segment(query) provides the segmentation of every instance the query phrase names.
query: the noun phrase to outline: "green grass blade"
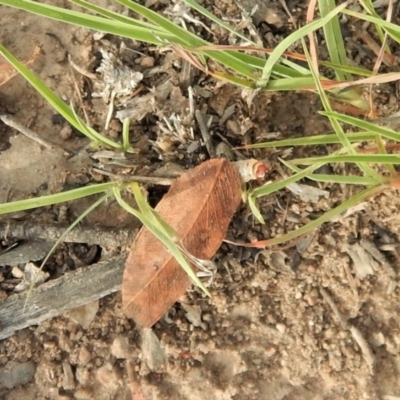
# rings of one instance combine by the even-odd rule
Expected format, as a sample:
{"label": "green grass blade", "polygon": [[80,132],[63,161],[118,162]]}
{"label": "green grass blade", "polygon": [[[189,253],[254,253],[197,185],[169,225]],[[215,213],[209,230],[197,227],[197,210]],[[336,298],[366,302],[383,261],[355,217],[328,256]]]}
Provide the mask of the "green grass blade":
{"label": "green grass blade", "polygon": [[[272,141],[268,142],[257,143],[237,148],[239,149],[249,149],[272,148],[286,147],[309,146],[320,145],[335,144],[342,143],[336,134],[322,134],[324,135],[307,136],[303,137],[279,140]],[[356,142],[369,141],[374,140],[376,135],[368,130],[360,132],[351,132],[345,133],[350,142]]]}
{"label": "green grass blade", "polygon": [[46,263],[51,255],[60,243],[63,242],[66,236],[91,212],[102,203],[108,199],[111,195],[112,193],[110,189],[106,194],[99,199],[89,207],[80,215],[75,220],[65,231],[58,239],[52,247],[45,258],[42,262],[40,268],[41,270],[43,267]]}
{"label": "green grass blade", "polygon": [[[111,195],[111,191],[103,196],[92,205],[79,216],[65,231],[58,239],[54,244],[47,254],[45,258],[38,269],[42,270],[44,266],[47,262],[50,257],[58,246],[64,239],[73,229],[77,224],[99,205]],[[37,282],[33,281],[30,286],[23,309],[24,311],[27,305],[30,295],[36,283]]]}
{"label": "green grass blade", "polygon": [[348,124],[370,132],[375,135],[379,135],[387,139],[396,141],[400,143],[400,133],[390,129],[379,126],[373,123],[343,114],[335,112],[320,112],[321,114]]}
{"label": "green grass blade", "polygon": [[334,17],[344,10],[348,3],[343,3],[330,12],[323,18],[314,21],[298,29],[283,40],[279,44],[271,54],[266,63],[263,72],[261,80],[256,84],[261,87],[267,86],[268,82],[274,66],[280,60],[284,53],[291,45],[298,41],[305,36],[313,31],[322,27],[327,23]]}
{"label": "green grass blade", "polygon": [[272,246],[288,242],[312,231],[320,227],[324,223],[328,222],[335,217],[346,211],[350,208],[358,204],[381,191],[383,186],[373,186],[362,191],[348,200],[344,202],[337,207],[324,213],[321,217],[287,234],[267,241],[268,242],[268,246]]}
{"label": "green grass blade", "polygon": [[[28,0],[0,0],[0,4],[9,6],[20,9],[49,18],[59,21],[64,22],[94,30],[149,43],[157,45],[164,45],[166,41],[175,39],[173,34],[159,30],[153,32],[148,28],[137,26],[133,23],[129,24],[111,20],[110,19],[82,13],[57,7],[39,3]],[[186,43],[176,38],[176,41],[182,44]]]}
{"label": "green grass blade", "polygon": [[363,20],[371,22],[377,26],[381,27],[384,30],[398,43],[400,43],[400,26],[396,24],[386,21],[378,17],[361,13],[347,9],[348,10],[342,10],[344,14]]}
{"label": "green grass blade", "polygon": [[[307,47],[303,39],[303,46],[309,65],[311,71],[320,96],[321,101],[326,111],[330,112],[332,109],[328,98],[322,86],[319,78],[314,70]],[[351,143],[345,133],[340,124],[336,119],[328,117],[330,122],[342,145],[348,154],[356,154],[356,150]],[[366,164],[362,163],[357,166],[367,175],[373,177],[379,182],[379,174],[377,173],[370,167]]]}
{"label": "green grass blade", "polygon": [[123,122],[122,138],[123,146],[123,151],[126,152],[133,152],[131,151],[132,149],[130,143],[129,133],[130,121],[127,117]]}
{"label": "green grass blade", "polygon": [[155,25],[159,27],[166,32],[168,32],[176,38],[180,38],[182,45],[185,45],[191,47],[201,46],[207,43],[207,42],[190,32],[179,26],[160,14],[153,11],[133,1],[127,0],[115,0],[121,4],[145,18],[149,21]]}
{"label": "green grass blade", "polygon": [[252,41],[247,37],[243,35],[239,32],[237,31],[228,24],[223,21],[211,13],[194,0],[183,0],[183,1],[198,12],[225,29],[236,36],[240,38],[246,43],[248,43],[258,47],[256,43]]}
{"label": "green grass blade", "polygon": [[[354,185],[358,186],[360,185],[369,186],[381,184],[384,180],[386,184],[389,182],[389,178],[384,177],[379,181],[371,177],[365,176],[353,176],[355,175],[348,176],[340,175],[311,173],[307,175],[307,179],[317,182],[328,183],[332,183]],[[288,162],[283,162],[288,168],[297,173],[302,172],[302,169]]]}
{"label": "green grass blade", "polygon": [[356,186],[362,185],[363,186],[376,186],[378,183],[373,177],[355,176],[331,175],[327,174],[311,174],[307,176],[307,179],[317,182],[333,184],[355,185]]}
{"label": "green grass blade", "polygon": [[153,227],[161,231],[164,235],[169,237],[170,239],[174,241],[178,239],[178,235],[174,229],[165,223],[156,211],[149,205],[147,201],[144,197],[142,193],[140,185],[136,182],[133,182],[130,186],[132,190],[136,203],[139,208],[139,210],[146,219],[152,223]]}
{"label": "green grass blade", "polygon": [[[348,66],[347,57],[343,39],[341,32],[338,16],[336,15],[323,25],[324,36],[331,61],[338,65]],[[335,8],[336,4],[336,0],[319,0],[318,3],[321,16],[323,18],[327,16],[331,10]],[[351,75],[339,69],[335,70],[337,80],[344,81],[351,81],[353,80]]]}
{"label": "green grass blade", "polygon": [[[367,1],[360,0],[360,4],[363,6],[367,13],[368,13],[376,17],[376,18],[381,19],[377,13],[376,12],[371,0],[365,0]],[[377,31],[379,39],[380,39],[381,43],[384,43],[384,33],[380,25],[375,24],[374,26]],[[390,49],[388,45],[385,46],[385,51],[390,54],[391,53]]]}
{"label": "green grass blade", "polygon": [[83,0],[67,0],[88,10],[107,18],[112,20],[117,21],[130,25],[134,25],[148,29],[150,29],[155,32],[159,31],[161,32],[160,28],[155,25],[146,22],[131,18],[115,12],[110,11],[105,8],[95,5],[87,1]]}
{"label": "green grass blade", "polygon": [[116,186],[116,182],[107,182],[109,183],[98,184],[72,190],[56,194],[16,201],[0,204],[0,214],[3,214],[37,208],[74,200],[96,194],[102,193],[111,189]]}
{"label": "green grass blade", "polygon": [[[381,164],[385,165],[390,164],[396,165],[400,164],[400,154],[390,155],[392,154],[358,154],[354,155],[337,155],[318,157],[311,157],[300,159],[295,159],[291,160],[291,164],[304,165],[311,165],[315,163],[327,164],[328,163],[352,163],[361,164],[368,163]],[[379,175],[377,175],[376,181],[381,181],[382,177]]]}
{"label": "green grass blade", "polygon": [[313,165],[297,173],[290,177],[278,182],[274,183],[268,183],[260,187],[256,188],[249,192],[248,197],[248,203],[252,212],[255,217],[260,223],[264,224],[265,222],[262,216],[255,203],[257,198],[267,196],[288,186],[288,185],[306,177],[319,167],[319,165]]}
{"label": "green grass blade", "polygon": [[50,90],[45,84],[20,62],[6,49],[0,44],[0,54],[32,85],[38,93],[48,101],[52,107],[56,110],[73,126],[78,130],[89,137],[93,140],[96,140],[107,146],[114,148],[120,148],[120,145],[112,140],[101,135],[92,129],[88,131],[86,125],[75,113],[70,107]]}
{"label": "green grass blade", "polygon": [[131,207],[128,203],[123,200],[119,191],[116,187],[114,190],[114,194],[120,206],[140,220],[145,227],[156,237],[164,244],[171,254],[185,271],[194,283],[204,291],[209,297],[210,295],[209,291],[205,287],[197,276],[188,262],[172,239],[161,230],[158,227],[154,226],[153,222],[147,218],[140,212]]}
{"label": "green grass blade", "polygon": [[290,177],[274,183],[268,183],[249,192],[249,198],[257,198],[269,195],[286,187],[290,184],[294,183],[306,177],[310,174],[316,169],[325,164],[324,162],[319,165],[316,164],[306,168],[300,172],[295,174]]}

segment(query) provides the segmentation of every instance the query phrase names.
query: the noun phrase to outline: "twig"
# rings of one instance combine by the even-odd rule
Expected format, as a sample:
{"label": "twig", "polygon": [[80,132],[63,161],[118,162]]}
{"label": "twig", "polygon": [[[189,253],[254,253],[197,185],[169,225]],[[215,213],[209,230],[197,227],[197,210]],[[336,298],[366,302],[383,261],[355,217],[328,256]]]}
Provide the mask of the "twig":
{"label": "twig", "polygon": [[350,331],[354,339],[360,347],[363,357],[370,371],[371,375],[375,374],[374,373],[374,357],[368,343],[363,336],[359,329],[350,324],[346,319],[341,313],[334,302],[332,298],[329,294],[324,288],[320,288],[320,292],[325,301],[327,302],[331,309],[339,321],[342,329]]}
{"label": "twig", "polygon": [[195,116],[199,126],[201,134],[207,150],[211,159],[216,157],[216,153],[214,148],[212,144],[211,137],[210,135],[203,116],[201,112],[197,109],[195,112]]}
{"label": "twig", "polygon": [[150,177],[144,176],[128,175],[115,174],[96,168],[92,168],[93,171],[109,177],[116,181],[125,182],[134,182],[152,184],[156,185],[169,186],[175,181],[175,178]]}
{"label": "twig", "polygon": [[59,146],[55,144],[49,142],[40,137],[40,136],[28,128],[21,125],[13,118],[9,115],[4,114],[0,114],[0,120],[7,125],[15,129],[27,137],[41,145],[49,149],[56,148],[60,148],[66,155],[70,156],[72,154]]}
{"label": "twig", "polygon": [[[81,225],[76,227],[66,235],[65,242],[95,244],[107,247],[115,247],[124,246],[130,243],[133,239],[137,232],[136,230],[120,228],[112,228],[97,226],[85,226]],[[42,240],[54,242],[61,237],[69,227],[67,224],[45,223],[37,223],[30,221],[0,221],[0,237],[9,239]]]}
{"label": "twig", "polygon": [[235,154],[237,159],[240,160],[245,160],[246,158],[241,152],[232,147],[231,143],[221,134],[219,132],[215,132],[215,135],[219,137],[221,140],[222,141],[228,145],[233,153]]}
{"label": "twig", "polygon": [[12,295],[1,303],[0,314],[0,340],[4,339],[10,336],[17,330],[23,329],[33,325],[37,325],[46,320],[64,313],[72,309],[86,304],[101,298],[116,291],[120,290],[124,268],[125,258],[123,256],[102,262],[68,273],[60,278],[45,283],[31,291],[29,295],[29,299],[24,310],[28,293],[16,294]]}
{"label": "twig", "polygon": [[[83,100],[81,94],[81,90],[80,92],[79,88],[75,75],[73,71],[73,67],[71,63],[72,61],[69,55],[68,58],[70,62],[70,73],[73,81],[74,89],[77,95],[81,109],[84,115],[85,119],[87,125],[90,126],[90,121],[88,115],[84,106]],[[72,103],[71,106],[72,108]]]}

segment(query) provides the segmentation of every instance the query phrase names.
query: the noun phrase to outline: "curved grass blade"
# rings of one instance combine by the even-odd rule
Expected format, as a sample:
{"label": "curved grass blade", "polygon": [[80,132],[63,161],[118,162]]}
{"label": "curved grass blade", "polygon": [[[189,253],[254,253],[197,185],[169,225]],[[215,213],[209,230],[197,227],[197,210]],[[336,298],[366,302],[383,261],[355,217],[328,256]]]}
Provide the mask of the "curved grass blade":
{"label": "curved grass blade", "polygon": [[348,200],[342,203],[335,208],[326,212],[320,217],[293,231],[279,237],[259,242],[264,246],[272,246],[284,243],[293,240],[318,228],[324,223],[328,222],[335,217],[336,217],[350,208],[360,203],[370,197],[378,193],[383,189],[382,185],[378,185],[366,189],[362,191]]}
{"label": "curved grass blade", "polygon": [[101,135],[94,130],[87,127],[85,123],[75,114],[74,110],[70,107],[50,90],[45,84],[20,62],[6,49],[0,44],[0,54],[23,76],[38,92],[42,96],[49,102],[52,107],[56,110],[73,126],[78,130],[93,140],[95,140],[107,146],[114,148],[120,148],[120,145],[112,140]]}
{"label": "curved grass blade", "polygon": [[[68,234],[68,233],[72,231],[77,224],[81,221],[92,211],[109,197],[111,196],[111,191],[107,193],[99,199],[80,215],[65,231],[59,238],[52,247],[49,251],[45,258],[40,265],[39,270],[42,270],[44,266],[50,257],[51,255]],[[33,281],[29,289],[24,305],[23,313],[27,305],[30,295],[36,283],[37,282]]]}
{"label": "curved grass blade", "polygon": [[[60,193],[46,196],[42,196],[38,198],[33,198],[0,204],[0,215],[15,212],[52,205],[74,200],[96,194],[102,193],[113,188],[117,185],[115,182],[109,182],[107,183],[97,184]],[[123,188],[127,184],[122,184]]]}
{"label": "curved grass blade", "polygon": [[279,44],[271,54],[266,63],[264,67],[261,79],[257,84],[257,86],[266,87],[268,83],[270,77],[274,66],[281,58],[286,50],[294,43],[313,31],[322,27],[333,18],[341,12],[348,6],[346,2],[337,7],[326,15],[326,16],[318,20],[316,20],[300,28],[291,34],[279,43]]}

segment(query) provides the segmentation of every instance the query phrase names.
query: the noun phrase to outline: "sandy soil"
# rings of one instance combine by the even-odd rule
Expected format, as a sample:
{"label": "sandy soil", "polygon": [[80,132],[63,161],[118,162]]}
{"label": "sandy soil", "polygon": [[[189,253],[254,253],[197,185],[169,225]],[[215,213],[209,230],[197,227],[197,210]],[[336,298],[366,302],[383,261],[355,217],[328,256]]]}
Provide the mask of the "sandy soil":
{"label": "sandy soil", "polygon": [[[397,280],[400,263],[398,240],[400,208],[396,191],[388,191],[375,197],[349,215],[328,223],[295,246],[272,250],[254,251],[223,244],[216,257],[218,268],[211,299],[205,298],[197,288],[189,291],[152,330],[142,330],[122,314],[120,293],[113,294],[71,312],[17,332],[0,343],[0,398],[7,400],[55,399],[131,399],[136,389],[135,399],[159,399],[256,400],[400,399],[400,324],[398,315],[400,296]],[[76,156],[89,142],[56,116],[54,110],[18,75],[0,87],[1,110],[55,145],[54,149],[46,149],[0,122],[0,202],[57,192],[102,178],[88,173],[92,158]],[[76,64],[93,72],[96,52],[103,48],[119,48],[121,41],[107,37],[96,39],[91,32],[0,6],[0,40],[19,60],[27,60],[38,43],[43,51],[30,68],[62,98],[73,103],[80,114],[84,108],[92,125],[110,137],[120,136],[121,124],[113,118],[109,131],[103,132],[107,106],[101,99],[91,99],[93,82],[72,69],[68,63],[68,53]],[[211,128],[216,145],[219,141],[218,132],[233,145],[258,142],[275,135],[286,138],[326,132],[330,128],[318,114],[319,102],[311,93],[261,93],[249,104],[240,89],[218,84],[196,72],[192,78],[197,106],[216,119]],[[336,184],[322,188],[328,196],[313,201],[304,201],[286,189],[261,201],[260,207],[267,224],[259,225],[243,204],[231,223],[228,238],[246,241],[273,237],[298,228],[349,196],[352,190]],[[132,140],[141,151],[139,162],[149,168],[159,159],[154,142],[162,136],[159,122],[163,116],[182,110],[188,99],[178,58],[138,44],[126,43],[141,52],[130,60],[131,67],[142,72],[160,66],[160,71],[144,79],[143,96],[151,85],[160,85],[168,77],[173,87],[158,106],[133,122]],[[19,221],[70,222],[91,203],[83,201],[62,207],[50,207],[17,215]],[[201,138],[196,125],[194,140],[174,147],[164,158],[189,169],[208,157],[204,145],[189,153],[189,145]],[[85,221],[90,224],[135,227],[139,224],[112,203]],[[276,10],[267,39],[275,42],[293,29],[280,5],[275,4],[257,16],[259,25]],[[46,268],[54,278],[75,268],[69,247],[65,243]],[[277,159],[290,155],[286,151],[259,150],[242,154],[269,161],[272,166],[271,180],[280,178]],[[12,296],[12,290],[19,281],[12,273],[13,264],[0,267],[0,299]],[[237,18],[239,12],[232,2],[216,2],[217,9]],[[326,153],[326,147],[309,150],[295,149],[295,156]],[[163,190],[149,188],[149,197],[154,206],[163,194]],[[393,105],[394,93],[388,88],[379,101]],[[229,106],[235,106],[235,111],[227,120],[220,122]],[[112,1],[97,1],[117,11],[122,10]],[[304,16],[303,6],[297,6],[295,16]],[[52,0],[52,4],[66,6],[62,0]],[[4,236],[1,246],[10,245]]]}

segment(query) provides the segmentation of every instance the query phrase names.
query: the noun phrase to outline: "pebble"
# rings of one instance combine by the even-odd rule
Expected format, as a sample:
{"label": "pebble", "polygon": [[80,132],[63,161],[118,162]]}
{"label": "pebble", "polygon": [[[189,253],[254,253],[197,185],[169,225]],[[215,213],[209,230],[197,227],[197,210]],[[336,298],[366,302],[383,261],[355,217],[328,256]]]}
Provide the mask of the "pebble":
{"label": "pebble", "polygon": [[121,377],[117,370],[115,366],[110,363],[106,363],[96,371],[96,377],[100,384],[104,386],[107,391],[114,391],[119,385],[121,381]]}
{"label": "pebble", "polygon": [[161,345],[159,340],[152,330],[151,328],[143,328],[141,335],[142,339],[141,348],[143,357],[145,360],[148,367],[151,371],[157,371],[162,368],[166,358],[165,349]]}
{"label": "pebble", "polygon": [[89,29],[81,27],[79,27],[74,33],[74,35],[73,35],[78,42],[81,43],[85,42],[86,39],[88,39],[91,32]]}
{"label": "pebble", "polygon": [[91,360],[92,356],[91,352],[90,352],[86,346],[82,346],[80,349],[78,357],[80,365],[86,365]]}
{"label": "pebble", "polygon": [[140,64],[142,67],[149,68],[153,67],[155,65],[155,61],[154,57],[148,56],[146,56],[141,59]]}
{"label": "pebble", "polygon": [[0,388],[4,388],[11,389],[15,387],[20,385],[24,385],[33,379],[36,370],[36,366],[33,361],[29,361],[25,363],[18,363],[13,361],[9,361],[4,367],[0,368]]}
{"label": "pebble", "polygon": [[66,390],[70,390],[75,388],[75,380],[71,365],[68,361],[64,361],[62,365],[63,369],[63,388]]}
{"label": "pebble", "polygon": [[132,347],[129,343],[129,341],[127,337],[119,336],[117,336],[114,340],[111,346],[111,354],[115,357],[119,359],[127,359],[132,353]]}
{"label": "pebble", "polygon": [[117,132],[122,132],[122,124],[118,119],[112,118],[109,125],[109,128]]}
{"label": "pebble", "polygon": [[74,309],[67,313],[67,317],[77,324],[82,326],[85,329],[87,329],[93,321],[96,315],[99,308],[99,301],[97,300],[82,306]]}
{"label": "pebble", "polygon": [[83,387],[75,391],[74,396],[75,399],[78,400],[82,400],[93,399],[93,392],[92,388],[88,387]]}
{"label": "pebble", "polygon": [[216,147],[216,153],[217,157],[224,157],[231,161],[235,160],[235,156],[229,145],[223,142],[220,142]]}
{"label": "pebble", "polygon": [[66,125],[61,129],[60,133],[61,139],[65,141],[69,139],[72,135],[72,127],[70,125]]}
{"label": "pebble", "polygon": [[84,386],[92,383],[93,378],[91,373],[90,372],[86,367],[78,366],[76,369],[75,373],[76,381],[82,386]]}
{"label": "pebble", "polygon": [[286,331],[286,326],[283,324],[279,323],[277,324],[276,325],[276,329],[283,335]]}
{"label": "pebble", "polygon": [[265,356],[267,357],[271,357],[276,354],[276,349],[273,347],[267,347],[264,352]]}

